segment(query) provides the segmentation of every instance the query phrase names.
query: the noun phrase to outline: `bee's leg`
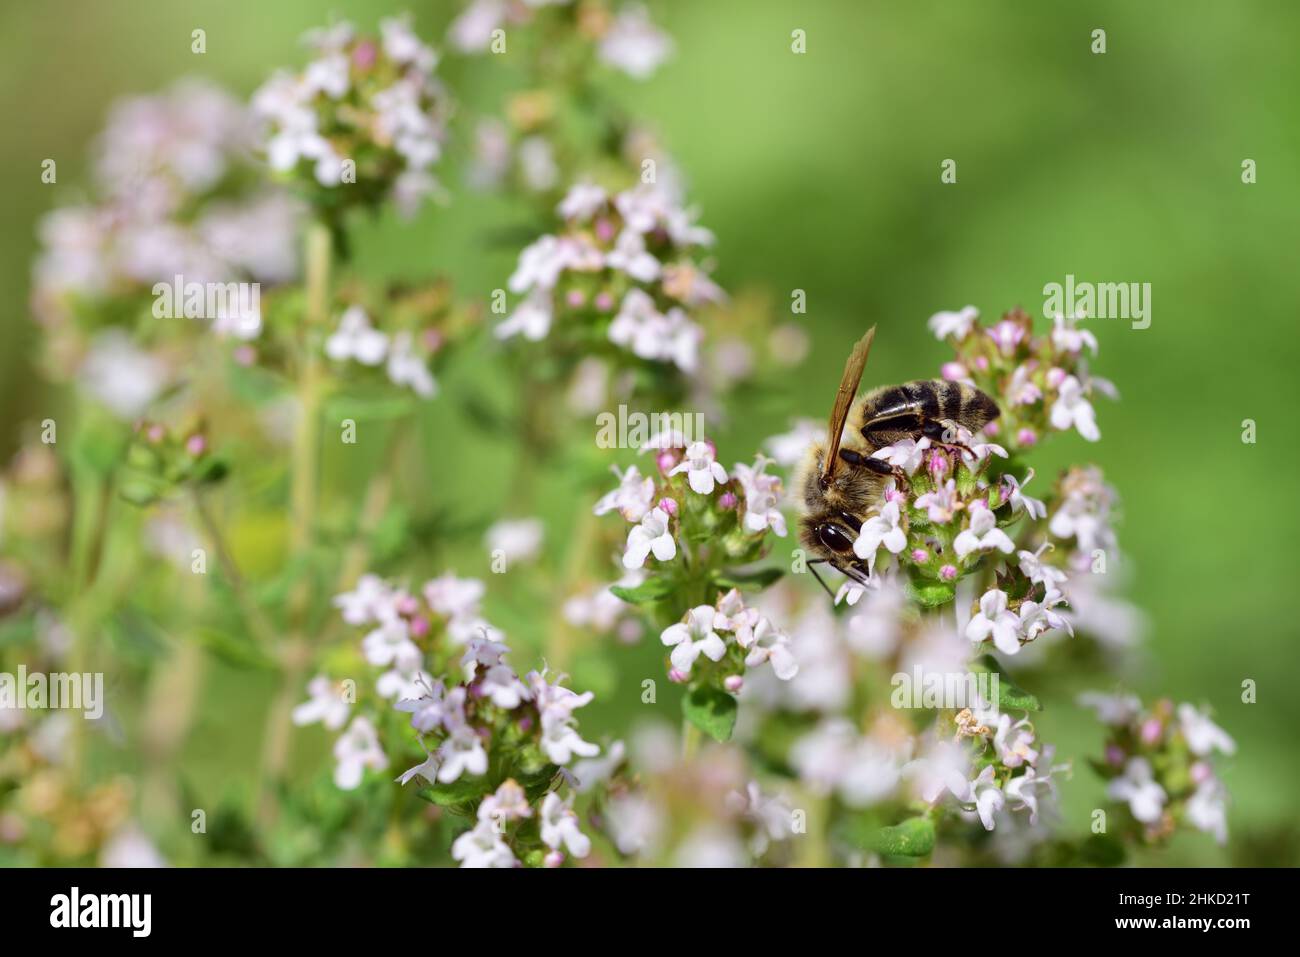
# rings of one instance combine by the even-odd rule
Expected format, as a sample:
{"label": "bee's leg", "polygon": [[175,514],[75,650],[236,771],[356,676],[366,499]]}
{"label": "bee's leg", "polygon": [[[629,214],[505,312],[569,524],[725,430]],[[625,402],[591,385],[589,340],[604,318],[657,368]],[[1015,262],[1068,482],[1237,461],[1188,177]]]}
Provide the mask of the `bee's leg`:
{"label": "bee's leg", "polygon": [[959,454],[974,453],[969,447],[952,439],[956,429],[941,420],[931,419],[923,419],[921,423],[920,434],[929,439],[934,443],[950,450],[956,450]]}
{"label": "bee's leg", "polygon": [[831,591],[820,575],[813,566],[817,564],[828,563],[826,559],[815,559],[807,563],[807,567],[812,573],[819,584],[834,601],[835,593]]}
{"label": "bee's leg", "polygon": [[900,488],[910,488],[910,482],[907,475],[902,469],[891,466],[883,460],[870,456],[865,456],[855,450],[847,449],[840,449],[840,455],[843,460],[852,465],[862,467],[879,475],[893,477]]}

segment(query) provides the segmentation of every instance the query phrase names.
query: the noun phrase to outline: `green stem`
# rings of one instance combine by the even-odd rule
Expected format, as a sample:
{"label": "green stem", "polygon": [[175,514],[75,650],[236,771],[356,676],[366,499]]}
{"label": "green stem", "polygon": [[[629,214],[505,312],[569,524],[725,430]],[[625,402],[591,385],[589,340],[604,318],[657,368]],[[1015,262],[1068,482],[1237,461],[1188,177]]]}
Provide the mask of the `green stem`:
{"label": "green stem", "polygon": [[[301,365],[298,386],[299,413],[292,451],[290,505],[290,558],[307,560],[312,546],[319,490],[318,485],[321,404],[323,398],[324,376],[320,352],[320,334],[327,321],[332,244],[329,226],[316,221],[309,227],[306,239],[306,305],[304,327],[299,344]],[[274,786],[283,774],[289,756],[290,719],[294,698],[299,692],[310,655],[304,628],[312,594],[311,569],[305,568],[288,601],[290,635],[281,648],[282,675],[280,685],[268,711],[263,736],[263,758],[260,778],[258,817],[265,826],[275,819]]]}

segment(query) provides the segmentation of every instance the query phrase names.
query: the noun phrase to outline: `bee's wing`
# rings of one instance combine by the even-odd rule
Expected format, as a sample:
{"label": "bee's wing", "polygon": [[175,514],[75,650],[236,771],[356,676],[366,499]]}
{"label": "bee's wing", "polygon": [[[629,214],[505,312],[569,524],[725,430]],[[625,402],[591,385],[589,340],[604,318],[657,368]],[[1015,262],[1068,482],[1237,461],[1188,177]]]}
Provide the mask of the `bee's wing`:
{"label": "bee's wing", "polygon": [[861,381],[876,329],[873,325],[856,344],[846,362],[843,374],[831,413],[829,423],[827,453],[822,472],[823,481],[829,481],[838,463],[838,453],[841,442],[842,430]]}

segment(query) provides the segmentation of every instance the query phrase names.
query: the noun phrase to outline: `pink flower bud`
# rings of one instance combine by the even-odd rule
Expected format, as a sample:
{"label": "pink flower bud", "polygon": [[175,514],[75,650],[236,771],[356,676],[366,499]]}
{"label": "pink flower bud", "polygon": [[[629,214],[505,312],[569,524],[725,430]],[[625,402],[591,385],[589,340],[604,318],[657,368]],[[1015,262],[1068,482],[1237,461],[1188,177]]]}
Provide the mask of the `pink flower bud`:
{"label": "pink flower bud", "polygon": [[1210,780],[1214,777],[1213,771],[1210,765],[1204,761],[1197,761],[1190,767],[1190,775],[1193,782],[1198,785],[1203,784]]}
{"label": "pink flower bud", "polygon": [[688,679],[688,675],[675,668],[671,668],[668,673],[668,677],[671,682],[680,684],[685,683]]}
{"label": "pink flower bud", "polygon": [[533,728],[533,719],[528,716],[524,716],[518,722],[518,727],[521,732],[527,733]]}
{"label": "pink flower bud", "polygon": [[363,39],[354,49],[352,55],[353,62],[356,67],[363,70],[368,69],[373,66],[377,58],[377,49],[373,41]]}
{"label": "pink flower bud", "polygon": [[1114,744],[1110,744],[1106,746],[1105,753],[1106,762],[1113,767],[1121,767],[1124,765],[1126,758],[1124,751],[1118,746]]}
{"label": "pink flower bud", "polygon": [[986,356],[977,356],[974,363],[976,369],[982,372],[988,370],[990,364]]}
{"label": "pink flower bud", "polygon": [[153,443],[161,442],[165,436],[165,430],[160,424],[153,424],[148,429],[146,434],[149,441]]}
{"label": "pink flower bud", "polygon": [[929,559],[929,554],[924,548],[917,548],[912,551],[911,556],[912,560],[917,563],[926,563]]}
{"label": "pink flower bud", "polygon": [[929,472],[935,479],[939,479],[947,473],[949,465],[946,455],[941,452],[936,450],[931,455],[927,467]]}
{"label": "pink flower bud", "polygon": [[677,464],[678,460],[675,450],[669,449],[662,449],[656,456],[656,464],[661,474],[667,475]]}
{"label": "pink flower bud", "polygon": [[727,491],[719,498],[718,503],[721,508],[725,510],[730,510],[735,508],[738,503],[738,498],[733,492]]}
{"label": "pink flower bud", "polygon": [[1140,737],[1143,742],[1148,745],[1153,745],[1159,742],[1163,734],[1163,725],[1159,718],[1152,717],[1147,719],[1142,725],[1140,731]]}
{"label": "pink flower bud", "polygon": [[724,680],[724,688],[729,692],[734,694],[740,692],[744,683],[742,675],[729,675]]}
{"label": "pink flower bud", "polygon": [[658,506],[670,516],[674,516],[678,514],[679,508],[676,500],[670,497],[664,497],[659,501]]}
{"label": "pink flower bud", "polygon": [[955,361],[950,361],[943,364],[941,368],[941,377],[947,380],[952,381],[963,379],[967,377],[968,373],[964,365]]}
{"label": "pink flower bud", "polygon": [[614,224],[608,219],[604,217],[599,217],[595,224],[595,232],[598,239],[602,242],[609,242],[614,239],[616,232]]}
{"label": "pink flower bud", "polygon": [[943,581],[954,581],[957,577],[957,568],[950,564],[944,564],[940,570],[940,576]]}
{"label": "pink flower bud", "polygon": [[596,295],[594,302],[597,309],[602,312],[608,312],[614,307],[614,298],[608,291],[603,291]]}
{"label": "pink flower bud", "polygon": [[564,854],[558,850],[552,850],[544,857],[544,863],[547,868],[558,868],[563,864],[564,858]]}
{"label": "pink flower bud", "polygon": [[1047,372],[1046,381],[1050,388],[1058,388],[1066,378],[1067,374],[1065,370],[1058,367],[1054,367]]}
{"label": "pink flower bud", "polygon": [[410,633],[417,638],[425,636],[430,630],[430,623],[427,618],[418,615],[410,619],[409,624]]}
{"label": "pink flower bud", "polygon": [[1017,434],[1017,444],[1026,447],[1036,445],[1038,438],[1037,434],[1033,429],[1027,428],[1021,428]]}
{"label": "pink flower bud", "polygon": [[419,603],[412,595],[403,595],[396,601],[396,609],[399,615],[406,616],[414,615],[419,609]]}
{"label": "pink flower bud", "polygon": [[569,291],[566,296],[566,301],[569,307],[574,308],[580,308],[585,304],[586,298],[584,294],[581,290],[574,289]]}
{"label": "pink flower bud", "polygon": [[204,454],[207,449],[207,442],[205,437],[201,434],[194,434],[189,437],[186,442],[186,450],[191,456],[198,457]]}
{"label": "pink flower bud", "polygon": [[1000,430],[1000,425],[996,420],[986,424],[982,431],[987,436],[995,436],[999,434]]}
{"label": "pink flower bud", "polygon": [[422,334],[422,339],[427,350],[432,354],[440,350],[444,343],[444,337],[440,330],[432,328],[426,328]]}
{"label": "pink flower bud", "polygon": [[255,364],[257,357],[257,351],[252,345],[241,345],[234,350],[233,357],[237,364],[244,367],[250,367]]}

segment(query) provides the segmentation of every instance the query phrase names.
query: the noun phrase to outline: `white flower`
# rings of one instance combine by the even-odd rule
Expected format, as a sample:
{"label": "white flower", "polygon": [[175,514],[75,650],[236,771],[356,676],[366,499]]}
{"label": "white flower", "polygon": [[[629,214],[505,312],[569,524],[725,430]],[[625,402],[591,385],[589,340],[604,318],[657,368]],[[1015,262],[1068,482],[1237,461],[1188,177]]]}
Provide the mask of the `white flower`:
{"label": "white flower", "polygon": [[869,570],[873,571],[878,548],[882,545],[892,554],[897,555],[905,548],[907,539],[904,531],[900,526],[901,516],[898,501],[890,501],[883,506],[878,515],[868,518],[863,524],[859,535],[854,544],[854,553],[858,558],[867,560]]}
{"label": "white flower", "polygon": [[485,589],[484,583],[476,579],[462,579],[449,572],[426,583],[423,590],[424,597],[432,611],[449,618],[458,618],[476,615]]}
{"label": "white flower", "polygon": [[999,785],[994,779],[994,768],[990,765],[986,765],[977,777],[970,781],[970,799],[975,805],[976,811],[985,829],[989,831],[994,830],[996,813],[1005,806],[1005,797]]}
{"label": "white flower", "polygon": [[1027,717],[1014,723],[1008,714],[1000,714],[994,740],[994,746],[1003,765],[1009,768],[1015,768],[1025,764],[1034,765],[1038,759],[1038,752],[1031,747],[1035,739],[1033,728]]}
{"label": "white flower", "polygon": [[1187,818],[1192,825],[1201,831],[1212,834],[1218,844],[1223,845],[1227,839],[1226,791],[1218,779],[1211,779],[1199,785],[1194,793],[1187,801],[1185,807]]}
{"label": "white flower", "polygon": [[347,624],[357,626],[389,618],[392,614],[392,590],[380,577],[372,574],[364,574],[358,581],[354,591],[338,594],[333,600],[334,606],[342,609],[342,617]]}
{"label": "white flower", "polygon": [[381,747],[373,724],[365,716],[357,716],[335,744],[333,753],[337,763],[334,775],[335,784],[342,790],[353,790],[360,784],[365,768],[381,771],[387,767],[388,760]]}
{"label": "white flower", "polygon": [[525,789],[512,779],[508,779],[500,785],[495,793],[484,798],[478,809],[477,816],[480,821],[489,821],[500,822],[530,818],[533,812],[528,803]]}
{"label": "white flower", "polygon": [[463,716],[459,713],[463,700],[463,689],[455,689],[454,696],[445,695],[443,683],[439,680],[423,683],[422,692],[415,696],[401,699],[394,704],[395,710],[411,713],[411,726],[422,733],[428,733],[445,725],[453,727],[463,722]]}
{"label": "white flower", "polygon": [[138,417],[162,390],[168,377],[165,364],[153,355],[139,348],[120,328],[109,328],[97,334],[79,370],[78,381],[83,389],[120,418],[129,420]]}
{"label": "white flower", "polygon": [[424,74],[432,71],[437,66],[437,57],[433,50],[424,44],[410,28],[410,16],[406,16],[382,19],[379,24],[384,51],[390,59],[397,63],[412,66]]}
{"label": "white flower", "polygon": [[682,461],[669,472],[670,477],[687,471],[689,487],[698,494],[708,495],[712,493],[716,483],[725,483],[729,480],[725,468],[715,460],[714,450],[707,442],[695,441],[688,446]]}
{"label": "white flower", "polygon": [[591,691],[580,695],[558,684],[549,684],[544,675],[531,671],[528,677],[529,687],[541,718],[542,732],[540,746],[550,760],[559,765],[568,764],[575,755],[582,757],[593,757],[601,751],[597,745],[583,740],[573,726],[572,711],[590,702],[593,697]]}
{"label": "white flower", "polygon": [[984,551],[995,548],[1007,555],[1015,550],[1014,542],[998,527],[995,515],[983,500],[977,500],[969,506],[970,526],[958,535],[953,543],[954,550],[959,558],[963,558],[975,550]]}
{"label": "white flower", "polygon": [[1064,501],[1049,522],[1049,533],[1060,539],[1074,537],[1081,552],[1090,552],[1097,548],[1107,549],[1114,544],[1114,536],[1107,520],[1114,495],[1113,490],[1103,482],[1100,471],[1094,467],[1069,471],[1063,483]]}
{"label": "white flower", "polygon": [[642,568],[648,555],[652,553],[658,561],[669,561],[676,556],[676,544],[669,529],[669,517],[663,509],[656,507],[644,515],[640,524],[631,529],[628,536],[623,562],[624,567],[630,569]]}
{"label": "white flower", "polygon": [[507,0],[473,0],[449,26],[448,34],[450,42],[461,52],[470,53],[485,51],[489,48],[493,32],[504,22],[507,10]]}
{"label": "white flower", "polygon": [[920,466],[924,458],[924,453],[931,445],[930,438],[922,437],[919,441],[907,438],[888,446],[882,448],[873,453],[872,457],[884,460],[891,466],[900,469],[909,475],[915,472]]}
{"label": "white flower", "polygon": [[349,90],[349,60],[346,54],[340,52],[327,55],[308,64],[303,75],[303,85],[310,94],[320,92],[333,99],[339,99]]}
{"label": "white flower", "polygon": [[437,383],[427,366],[426,360],[414,352],[412,334],[408,331],[399,332],[393,339],[386,367],[387,376],[394,384],[409,386],[420,398],[430,398],[437,393]]}
{"label": "white flower", "polygon": [[608,268],[621,271],[639,282],[650,283],[660,277],[661,268],[659,260],[647,251],[643,235],[631,229],[624,229],[617,238],[614,248],[605,255],[605,264]]}
{"label": "white flower", "polygon": [[655,484],[651,477],[642,477],[637,467],[632,464],[625,473],[620,473],[615,465],[612,469],[620,482],[618,487],[601,498],[595,505],[593,510],[595,515],[602,515],[616,508],[628,522],[640,522],[650,509],[654,498]]}
{"label": "white flower", "polygon": [[770,661],[777,678],[783,681],[789,681],[797,675],[799,666],[789,647],[789,637],[773,625],[769,619],[761,616],[753,630],[752,645],[745,659],[745,664],[749,667],[754,667],[766,661]]}
{"label": "white flower", "polygon": [[1085,692],[1078,696],[1077,701],[1082,706],[1092,708],[1095,712],[1099,721],[1110,726],[1120,727],[1130,724],[1141,711],[1141,702],[1136,696],[1121,694],[1108,695],[1100,692]]}
{"label": "white flower", "polygon": [[419,657],[419,650],[410,639],[409,626],[405,620],[396,617],[381,624],[366,635],[362,642],[362,651],[369,663],[378,666],[389,666],[399,659],[408,660]]}
{"label": "white flower", "polygon": [[977,308],[969,305],[957,312],[943,311],[934,314],[928,321],[928,326],[937,338],[941,340],[951,336],[960,341],[966,337],[977,320],[979,314]]}
{"label": "white flower", "polygon": [[522,293],[535,287],[545,290],[553,289],[561,272],[569,266],[572,248],[553,235],[545,234],[521,251],[517,267],[507,283],[511,292]]}
{"label": "white flower", "polygon": [[1134,757],[1129,760],[1122,775],[1110,781],[1107,788],[1107,796],[1114,800],[1127,801],[1134,818],[1143,823],[1152,824],[1160,820],[1167,795],[1163,788],[1154,781],[1150,765],[1144,757]]}
{"label": "white flower", "polygon": [[505,340],[521,334],[529,341],[539,341],[547,337],[553,318],[552,303],[549,291],[538,287],[519,304],[510,316],[497,325],[494,330],[494,335],[499,339]]}
{"label": "white flower", "polygon": [[424,778],[430,784],[436,783],[436,776],[438,768],[438,762],[436,757],[426,751],[426,757],[424,761],[406,770],[396,779],[398,783],[404,786],[417,776]]}
{"label": "white flower", "polygon": [[785,467],[793,466],[802,461],[811,446],[816,442],[823,440],[825,435],[825,427],[809,419],[798,419],[790,432],[770,437],[762,444],[771,455],[776,464]]}
{"label": "white flower", "polygon": [[309,700],[295,707],[292,713],[292,720],[295,725],[302,726],[320,721],[327,729],[336,730],[345,725],[351,705],[345,700],[340,687],[322,675],[313,678],[308,685]]}
{"label": "white flower", "polygon": [[664,816],[658,803],[639,793],[634,792],[624,795],[611,797],[605,809],[613,840],[622,854],[635,854],[656,850],[665,825]]}
{"label": "white flower", "polygon": [[589,183],[577,183],[572,186],[557,208],[557,212],[566,219],[587,222],[605,207],[609,197],[603,188]]}
{"label": "white flower", "polygon": [[1068,430],[1072,425],[1087,441],[1098,441],[1101,435],[1095,421],[1095,411],[1085,396],[1083,388],[1078,379],[1072,375],[1066,377],[1059,387],[1059,395],[1051,410],[1050,417],[1051,424],[1057,429]]}
{"label": "white flower", "polygon": [[1059,590],[1049,587],[1041,603],[1029,600],[1022,601],[1019,612],[1021,633],[1025,641],[1032,641],[1042,633],[1054,629],[1063,629],[1073,637],[1073,627],[1069,620],[1051,609],[1063,602],[1064,596]]}
{"label": "white flower", "polygon": [[761,532],[769,527],[780,536],[785,538],[785,517],[778,506],[781,496],[781,481],[779,476],[769,475],[763,470],[767,468],[767,460],[760,456],[753,468],[743,463],[734,464],[731,471],[745,493],[745,530],[751,532]]}
{"label": "white flower", "polygon": [[1219,727],[1205,714],[1190,704],[1184,703],[1179,705],[1177,712],[1181,729],[1191,751],[1198,756],[1203,757],[1210,755],[1216,749],[1225,754],[1233,754],[1236,749],[1235,742],[1223,729]]}
{"label": "white flower", "polygon": [[566,849],[574,858],[585,858],[590,851],[591,845],[589,838],[580,831],[577,815],[572,809],[573,795],[564,801],[554,792],[549,792],[544,799],[541,808],[540,826],[542,842],[554,850]]}
{"label": "white flower", "polygon": [[694,663],[701,653],[711,660],[717,662],[724,656],[726,648],[723,639],[713,630],[717,610],[712,605],[701,605],[689,610],[686,621],[672,625],[662,632],[661,640],[664,645],[674,647],[670,657],[673,667],[685,674],[689,674]]}
{"label": "white flower", "polygon": [[931,522],[937,524],[945,524],[952,520],[961,505],[960,497],[957,491],[955,479],[948,479],[944,485],[920,496],[916,499],[914,504],[917,509],[925,509]]}
{"label": "white flower", "polygon": [[962,803],[969,803],[971,799],[969,778],[970,756],[967,748],[955,742],[942,740],[934,743],[924,754],[908,764],[904,769],[906,774],[915,779],[915,785],[920,796],[926,803],[933,804],[940,799],[946,790]]}
{"label": "white flower", "polygon": [[439,748],[437,753],[441,762],[437,777],[441,783],[453,783],[464,773],[474,776],[480,776],[486,773],[488,765],[488,758],[481,739],[474,729],[467,725],[460,725],[452,730],[450,735]]}
{"label": "white flower", "polygon": [[1003,475],[1003,480],[1009,487],[1009,500],[1013,512],[1025,511],[1030,518],[1036,520],[1046,517],[1047,512],[1045,504],[1040,500],[1032,498],[1023,494],[1023,488],[1033,479],[1035,472],[1030,467],[1023,484],[1008,473]]}
{"label": "white flower", "polygon": [[338,328],[326,341],[325,350],[327,356],[336,361],[353,359],[365,365],[372,366],[382,363],[388,351],[388,336],[372,327],[367,314],[361,306],[353,305],[343,312]]}
{"label": "white flower", "polygon": [[451,850],[453,859],[460,861],[462,867],[473,868],[507,868],[515,866],[517,862],[509,847],[504,842],[493,821],[480,821],[473,829],[462,834],[453,843]]}
{"label": "white flower", "polygon": [[599,43],[599,55],[602,60],[636,79],[647,79],[670,54],[673,48],[672,40],[652,24],[644,5],[625,5]]}
{"label": "white flower", "polygon": [[1059,350],[1075,354],[1080,353],[1086,344],[1095,356],[1098,350],[1098,343],[1095,337],[1090,331],[1077,329],[1077,323],[1083,317],[1066,317],[1058,313],[1054,318],[1054,328],[1052,334],[1053,345]]}
{"label": "white flower", "polygon": [[995,646],[1005,654],[1016,654],[1020,649],[1020,634],[1021,620],[1015,613],[1008,610],[1008,596],[1001,589],[991,589],[982,596],[979,603],[980,612],[972,617],[965,630],[966,637],[976,644],[992,636]]}
{"label": "white flower", "polygon": [[541,521],[537,519],[521,519],[519,520],[502,520],[491,526],[486,533],[486,543],[490,553],[501,552],[507,562],[523,561],[531,559],[537,555],[542,541],[543,529]]}
{"label": "white flower", "polygon": [[[1055,793],[1055,787],[1051,779],[1051,773],[1059,769],[1051,768],[1046,774],[1041,774],[1036,766],[1026,766],[1024,773],[1009,780],[1005,787],[1005,794],[1007,799],[1016,803],[1012,805],[1012,810],[1020,810],[1026,808],[1030,811],[1030,825],[1037,823],[1039,808],[1037,789],[1045,788],[1051,796]],[[1043,749],[1044,763],[1050,764],[1051,745]]]}

